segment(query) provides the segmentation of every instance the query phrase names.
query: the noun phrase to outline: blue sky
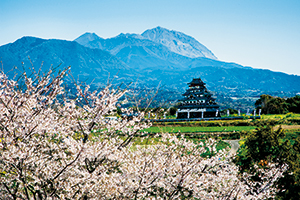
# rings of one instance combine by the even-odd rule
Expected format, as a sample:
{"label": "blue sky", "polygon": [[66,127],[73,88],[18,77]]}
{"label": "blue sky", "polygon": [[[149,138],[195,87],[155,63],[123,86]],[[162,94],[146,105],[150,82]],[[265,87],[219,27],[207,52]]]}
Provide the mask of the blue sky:
{"label": "blue sky", "polygon": [[145,30],[159,26],[169,29],[180,31],[195,38],[209,49],[222,61],[234,62],[242,65],[300,75],[300,0],[179,0],[50,0],[0,0],[0,46],[12,42],[23,36],[33,36],[47,39],[54,38],[72,40],[86,32],[94,32],[101,37],[106,38],[113,37],[121,33],[141,33]]}

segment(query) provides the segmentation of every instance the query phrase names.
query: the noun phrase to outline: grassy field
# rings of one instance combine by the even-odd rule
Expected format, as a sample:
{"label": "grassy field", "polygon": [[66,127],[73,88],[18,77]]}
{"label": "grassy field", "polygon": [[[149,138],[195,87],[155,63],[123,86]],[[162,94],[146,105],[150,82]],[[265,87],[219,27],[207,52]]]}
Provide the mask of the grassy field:
{"label": "grassy field", "polygon": [[177,126],[171,127],[168,126],[164,127],[163,126],[159,127],[155,126],[157,127],[151,127],[147,129],[144,129],[143,132],[156,133],[180,133],[203,133],[222,132],[231,132],[248,131],[253,130],[257,127],[255,126],[236,126],[216,127],[200,127],[202,126],[192,127],[183,126],[181,127]]}
{"label": "grassy field", "polygon": [[[164,133],[172,133],[180,135],[180,133],[185,133],[185,139],[193,140],[196,144],[201,141],[204,142],[208,138],[214,138],[218,140],[217,148],[218,150],[226,148],[231,148],[230,144],[226,142],[233,140],[240,140],[240,142],[244,142],[243,138],[248,131],[253,131],[256,127],[263,126],[272,125],[275,131],[280,127],[284,129],[286,134],[284,139],[282,139],[283,141],[288,140],[293,144],[295,143],[295,139],[300,137],[300,114],[289,113],[284,115],[262,115],[262,119],[254,120],[249,119],[239,120],[232,120],[204,121],[175,122],[157,123],[153,123],[153,126],[147,129],[143,130],[143,132],[163,134]],[[160,143],[160,138],[148,138],[147,140],[143,140],[141,136],[141,138],[136,138],[134,142],[133,147],[136,145],[151,145]],[[210,156],[209,152],[207,152],[202,155],[205,156]]]}
{"label": "grassy field", "polygon": [[300,114],[290,113],[286,113],[288,114],[276,114],[262,115],[261,118],[264,119],[289,119],[287,118],[296,119],[294,118],[300,119]]}
{"label": "grassy field", "polygon": [[260,119],[253,120],[249,119],[239,120],[233,120],[199,121],[177,122],[154,122],[152,127],[144,130],[141,132],[156,133],[207,133],[231,133],[243,131],[249,131],[253,130],[258,126],[263,126],[270,125],[275,126],[274,129],[278,128],[280,125],[284,129],[289,130],[291,129],[296,131],[300,129],[300,114],[286,113],[288,114],[268,115],[262,115]]}

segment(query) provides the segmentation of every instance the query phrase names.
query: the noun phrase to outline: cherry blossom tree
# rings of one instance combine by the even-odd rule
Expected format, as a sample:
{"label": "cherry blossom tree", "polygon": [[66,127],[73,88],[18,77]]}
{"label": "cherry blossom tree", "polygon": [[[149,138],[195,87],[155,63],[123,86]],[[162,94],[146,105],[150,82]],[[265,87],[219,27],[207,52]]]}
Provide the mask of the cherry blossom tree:
{"label": "cherry blossom tree", "polygon": [[[120,118],[116,120],[106,119],[106,116],[114,114],[118,100],[127,91],[118,89],[114,89],[109,86],[100,91],[90,91],[88,86],[84,87],[77,85],[77,91],[76,98],[68,98],[62,85],[67,69],[54,76],[51,70],[43,76],[28,77],[25,72],[22,77],[22,81],[17,82],[9,79],[4,73],[0,73],[0,199],[170,199],[187,198],[210,199],[259,199],[273,197],[277,190],[271,186],[282,174],[287,169],[286,165],[280,166],[270,163],[266,167],[257,169],[262,177],[261,182],[255,182],[245,173],[239,176],[238,169],[232,162],[227,150],[216,151],[216,141],[210,139],[205,142],[195,143],[182,137],[166,133],[160,136],[147,136],[142,138],[152,141],[151,138],[156,137],[161,141],[145,145],[132,145],[135,137],[141,136],[140,130],[147,128],[150,124],[143,120],[145,114],[132,115],[132,110],[123,108],[122,113],[127,113],[131,118]],[[210,156],[204,156],[208,151]]]}

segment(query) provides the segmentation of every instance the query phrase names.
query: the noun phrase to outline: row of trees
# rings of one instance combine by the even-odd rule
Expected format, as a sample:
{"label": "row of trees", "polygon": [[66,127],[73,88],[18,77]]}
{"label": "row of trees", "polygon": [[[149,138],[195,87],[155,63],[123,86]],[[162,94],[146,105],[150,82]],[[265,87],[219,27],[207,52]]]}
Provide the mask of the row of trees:
{"label": "row of trees", "polygon": [[[0,199],[186,199],[254,199],[273,198],[280,188],[272,187],[288,168],[287,164],[279,162],[275,159],[268,161],[263,167],[257,163],[253,165],[261,179],[255,180],[247,171],[240,173],[238,166],[232,162],[232,158],[226,149],[217,152],[215,140],[210,139],[204,142],[195,143],[175,135],[165,134],[161,136],[147,136],[142,139],[149,141],[148,145],[133,145],[134,138],[141,137],[140,130],[149,127],[148,123],[141,120],[145,115],[141,112],[131,118],[120,118],[116,120],[106,120],[105,116],[117,112],[116,104],[125,91],[113,89],[109,86],[100,91],[90,91],[88,86],[84,87],[77,85],[76,98],[68,98],[62,85],[66,70],[53,77],[51,70],[44,76],[35,75],[30,78],[25,72],[19,82],[8,79],[4,73],[0,73]],[[133,110],[122,109],[122,113],[132,114]],[[24,83],[21,88],[19,83]]]}
{"label": "row of trees", "polygon": [[257,109],[262,109],[262,113],[265,114],[284,114],[290,112],[296,113],[300,113],[300,96],[298,95],[294,97],[288,98],[273,97],[269,95],[264,95],[261,95],[259,99],[255,102],[255,105]]}

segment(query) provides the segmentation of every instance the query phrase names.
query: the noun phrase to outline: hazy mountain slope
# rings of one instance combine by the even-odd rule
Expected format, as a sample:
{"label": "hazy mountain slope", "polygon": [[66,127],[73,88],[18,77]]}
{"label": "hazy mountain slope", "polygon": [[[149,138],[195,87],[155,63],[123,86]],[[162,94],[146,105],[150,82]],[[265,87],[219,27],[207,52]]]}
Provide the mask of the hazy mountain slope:
{"label": "hazy mountain slope", "polygon": [[157,81],[161,81],[161,84],[165,85],[166,88],[178,90],[183,91],[187,87],[187,83],[193,79],[191,78],[200,77],[208,85],[209,90],[216,91],[221,91],[229,93],[238,95],[245,96],[249,95],[254,90],[258,94],[263,91],[268,92],[272,91],[293,92],[300,92],[300,76],[290,75],[283,73],[277,72],[273,72],[269,70],[256,69],[248,68],[228,68],[209,66],[199,67],[190,69],[183,72],[182,71],[166,70],[157,70],[150,73],[146,76],[155,77]]}
{"label": "hazy mountain slope", "polygon": [[86,33],[73,40],[84,46],[91,48],[96,48],[104,50],[109,52],[114,55],[118,53],[122,48],[124,48],[132,46],[142,46],[151,45],[155,44],[155,43],[149,40],[141,39],[135,34],[119,34],[118,36],[106,39],[101,38],[94,33]]}
{"label": "hazy mountain slope", "polygon": [[31,66],[30,62],[28,58],[29,56],[35,68],[39,68],[42,62],[43,64],[43,69],[47,71],[51,65],[56,66],[61,65],[61,69],[71,65],[71,67],[74,77],[83,80],[89,79],[90,81],[94,79],[100,82],[106,82],[109,75],[112,76],[115,74],[125,75],[128,80],[134,74],[124,63],[114,56],[106,52],[99,49],[91,49],[80,45],[76,42],[51,39],[53,40],[45,40],[29,37],[24,37],[11,44],[8,44],[0,47],[0,56],[2,60],[4,68],[4,71],[9,71],[14,66],[20,67],[23,61],[25,66]]}

